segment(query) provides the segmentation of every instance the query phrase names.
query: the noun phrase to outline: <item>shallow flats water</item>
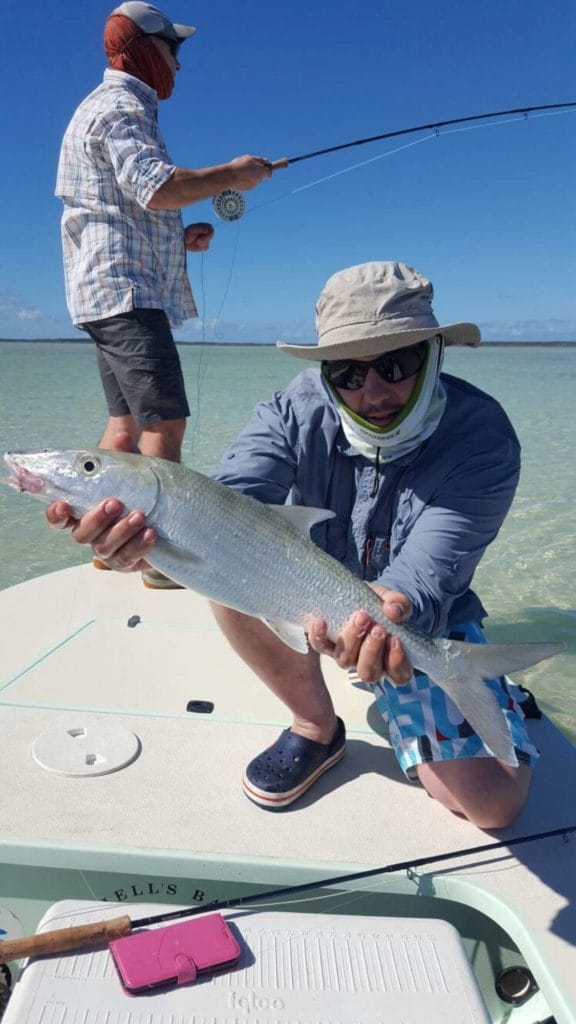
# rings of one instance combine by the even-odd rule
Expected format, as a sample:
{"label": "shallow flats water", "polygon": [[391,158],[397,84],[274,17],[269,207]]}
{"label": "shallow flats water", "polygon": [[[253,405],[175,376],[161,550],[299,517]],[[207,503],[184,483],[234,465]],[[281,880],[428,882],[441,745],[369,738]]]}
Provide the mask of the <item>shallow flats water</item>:
{"label": "shallow flats water", "polygon": [[[494,642],[545,640],[566,642],[569,652],[517,675],[517,679],[535,691],[545,711],[576,741],[576,515],[574,497],[576,474],[576,415],[573,404],[576,382],[576,347],[522,346],[448,350],[444,369],[489,391],[504,404],[524,447],[521,484],[507,520],[477,571],[475,586],[489,612],[486,635]],[[92,345],[78,341],[66,343],[17,342],[0,344],[0,384],[3,414],[0,429],[0,449],[93,446],[106,419]],[[194,346],[180,346],[192,412],[184,450],[184,462],[202,471],[210,468],[247,418],[255,402],[268,397],[303,367],[274,348],[259,346]],[[89,559],[88,552],[71,544],[68,538],[47,531],[40,506],[0,487],[0,588]]]}

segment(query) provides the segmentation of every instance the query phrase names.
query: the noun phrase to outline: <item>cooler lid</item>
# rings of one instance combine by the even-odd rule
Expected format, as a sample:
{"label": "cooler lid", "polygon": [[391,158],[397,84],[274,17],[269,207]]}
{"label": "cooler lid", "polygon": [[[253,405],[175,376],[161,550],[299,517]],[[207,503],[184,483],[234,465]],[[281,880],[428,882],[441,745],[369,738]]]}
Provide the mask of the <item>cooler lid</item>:
{"label": "cooler lid", "polygon": [[[418,1024],[490,1024],[490,1019],[460,939],[452,925],[439,920],[277,912],[228,911],[225,916],[243,951],[237,966],[223,973],[198,978],[196,983],[139,995],[128,995],[122,988],[108,949],[90,950],[29,962],[18,980],[2,1024],[36,1024],[43,1020],[67,1024],[110,1024],[110,1020],[128,1024],[161,1024],[175,1020],[184,1024],[228,1024],[248,1018],[253,1024],[376,1024],[386,1020]],[[37,931],[92,922],[119,915],[118,905],[65,901],[52,905]],[[175,906],[123,905],[132,918],[176,910]]]}

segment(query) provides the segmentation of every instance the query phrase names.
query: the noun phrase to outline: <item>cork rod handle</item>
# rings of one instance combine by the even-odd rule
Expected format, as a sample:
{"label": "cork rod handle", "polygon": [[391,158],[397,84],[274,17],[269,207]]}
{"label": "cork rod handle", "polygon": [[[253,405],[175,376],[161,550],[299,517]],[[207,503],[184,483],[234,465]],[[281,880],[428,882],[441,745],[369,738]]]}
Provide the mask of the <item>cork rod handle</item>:
{"label": "cork rod handle", "polygon": [[113,919],[95,923],[54,930],[18,939],[0,942],[0,964],[30,956],[39,957],[52,955],[88,946],[101,944],[130,934],[132,925],[131,920],[127,915]]}
{"label": "cork rod handle", "polygon": [[271,166],[272,170],[275,170],[288,167],[289,163],[288,158],[284,157],[271,162],[270,166]]}

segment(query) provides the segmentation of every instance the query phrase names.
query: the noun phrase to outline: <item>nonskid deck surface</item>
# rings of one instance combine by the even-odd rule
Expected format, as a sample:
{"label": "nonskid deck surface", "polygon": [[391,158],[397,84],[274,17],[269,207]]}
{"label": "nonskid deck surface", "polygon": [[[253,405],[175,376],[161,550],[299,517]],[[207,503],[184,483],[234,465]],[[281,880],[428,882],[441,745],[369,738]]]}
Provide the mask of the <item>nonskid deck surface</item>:
{"label": "nonskid deck surface", "polygon": [[[492,837],[438,807],[419,786],[407,783],[398,768],[370,693],[354,688],[330,659],[325,670],[336,708],[348,727],[347,756],[291,809],[273,815],[249,803],[239,784],[246,762],[272,742],[287,723],[286,710],[233,654],[213,622],[207,602],[188,591],[148,591],[137,576],[98,572],[89,565],[43,577],[0,593],[3,639],[0,681],[0,720],[3,726],[0,753],[0,805],[5,861],[10,861],[10,850],[36,850],[32,861],[46,845],[84,851],[85,862],[109,849],[140,858],[162,850],[208,872],[210,863],[237,863],[237,879],[280,886],[291,869],[309,868],[312,877],[404,861],[575,824],[576,809],[570,780],[576,778],[576,751],[545,718],[529,725],[541,755],[528,804],[511,829]],[[576,974],[571,966],[576,935],[576,839],[555,838],[419,870],[434,875],[433,894],[463,900],[498,918],[517,943],[521,939],[554,966],[576,1007]],[[122,770],[93,777],[71,777],[42,770],[31,754],[36,739],[53,729],[68,733],[110,723],[139,738],[138,755]],[[187,703],[194,700],[214,702],[212,714],[186,712]],[[127,625],[132,616],[140,616],[136,626]]]}

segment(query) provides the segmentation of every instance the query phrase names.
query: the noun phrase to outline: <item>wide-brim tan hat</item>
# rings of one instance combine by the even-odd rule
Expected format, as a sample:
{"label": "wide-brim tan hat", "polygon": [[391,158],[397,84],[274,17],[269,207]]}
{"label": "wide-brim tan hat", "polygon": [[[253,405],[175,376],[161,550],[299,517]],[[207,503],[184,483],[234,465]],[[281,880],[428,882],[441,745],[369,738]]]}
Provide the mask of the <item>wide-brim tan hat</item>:
{"label": "wide-brim tan hat", "polygon": [[298,357],[316,361],[374,356],[406,347],[440,334],[447,345],[477,346],[481,339],[479,327],[471,323],[439,324],[432,310],[433,285],[416,270],[400,262],[379,262],[373,261],[348,268],[333,275],[324,287],[316,307],[316,328],[318,340],[316,345],[296,345],[279,341],[276,347]]}

